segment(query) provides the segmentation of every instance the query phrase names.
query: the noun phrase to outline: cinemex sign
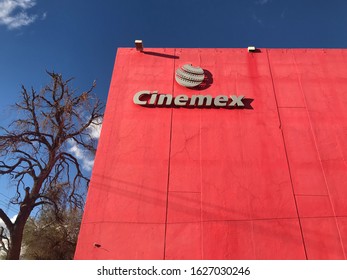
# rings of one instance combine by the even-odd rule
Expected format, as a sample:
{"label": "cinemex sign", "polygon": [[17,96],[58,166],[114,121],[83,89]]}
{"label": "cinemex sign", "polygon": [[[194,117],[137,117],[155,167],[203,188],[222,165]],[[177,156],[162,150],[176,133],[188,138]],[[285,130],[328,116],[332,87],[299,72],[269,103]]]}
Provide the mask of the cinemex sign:
{"label": "cinemex sign", "polygon": [[[159,93],[158,91],[143,90],[136,93],[133,98],[134,104],[143,106],[156,107],[154,106],[163,107],[222,107],[226,108],[239,107],[244,107],[243,96],[229,95],[231,96],[224,95],[220,95],[213,97],[210,95],[193,95],[190,97],[184,94],[181,94],[174,97],[170,94]],[[189,88],[199,87],[206,79],[205,74],[203,69],[199,67],[195,67],[190,64],[186,64],[176,70],[175,78],[176,82],[182,86]]]}
{"label": "cinemex sign", "polygon": [[171,106],[184,107],[188,106],[199,107],[208,107],[212,106],[219,107],[234,107],[236,106],[241,107],[245,106],[242,100],[245,96],[241,96],[231,95],[229,99],[229,97],[225,95],[219,95],[214,98],[209,95],[193,95],[189,97],[183,94],[174,97],[170,94],[160,94],[156,91],[153,92],[149,91],[140,91],[135,94],[133,100],[135,104],[145,106],[159,106],[157,107],[165,106],[163,107]]}

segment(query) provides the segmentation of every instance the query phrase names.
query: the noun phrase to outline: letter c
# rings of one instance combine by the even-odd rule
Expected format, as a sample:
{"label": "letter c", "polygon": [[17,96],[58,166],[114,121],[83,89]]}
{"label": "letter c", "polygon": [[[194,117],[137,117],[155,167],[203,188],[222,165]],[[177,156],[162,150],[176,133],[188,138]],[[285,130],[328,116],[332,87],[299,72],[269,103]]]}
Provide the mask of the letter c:
{"label": "letter c", "polygon": [[145,95],[151,95],[150,91],[140,91],[138,92],[134,95],[133,100],[134,104],[141,105],[146,105],[147,103],[147,101],[145,101],[141,100],[141,97]]}

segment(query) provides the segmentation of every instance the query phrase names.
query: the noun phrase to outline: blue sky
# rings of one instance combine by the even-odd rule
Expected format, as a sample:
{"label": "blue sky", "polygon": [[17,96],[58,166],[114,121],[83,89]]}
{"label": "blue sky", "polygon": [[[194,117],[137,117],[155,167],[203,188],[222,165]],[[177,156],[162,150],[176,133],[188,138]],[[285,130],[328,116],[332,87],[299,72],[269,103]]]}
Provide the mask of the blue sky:
{"label": "blue sky", "polygon": [[[75,77],[74,87],[84,90],[88,88],[95,79],[97,83],[96,93],[105,103],[106,101],[116,51],[117,47],[133,47],[135,39],[143,39],[145,47],[246,47],[250,45],[266,48],[347,48],[347,0],[323,0],[186,0],[70,0],[0,0],[0,125],[5,123],[14,116],[9,106],[18,99],[21,84],[39,89],[49,80],[44,70],[53,70],[62,74],[66,77]],[[9,195],[2,187],[3,183],[0,178],[0,203]]]}
{"label": "blue sky", "polygon": [[[66,77],[76,76],[76,87],[83,89],[88,87],[96,78],[98,96],[106,101],[115,54],[117,47],[132,47],[135,39],[143,39],[145,47],[246,47],[253,44],[259,47],[280,48],[343,48],[347,47],[347,1],[343,0],[322,1],[318,0],[184,0],[119,0],[48,0],[0,0],[0,104],[2,108],[12,103],[19,92],[21,84],[39,88],[48,80],[44,70],[54,70],[61,73]],[[17,3],[17,7],[8,14],[3,10],[6,2]],[[6,110],[1,110],[0,117],[4,119]],[[5,17],[13,19],[10,25]],[[27,16],[27,21],[23,20],[23,15]]]}

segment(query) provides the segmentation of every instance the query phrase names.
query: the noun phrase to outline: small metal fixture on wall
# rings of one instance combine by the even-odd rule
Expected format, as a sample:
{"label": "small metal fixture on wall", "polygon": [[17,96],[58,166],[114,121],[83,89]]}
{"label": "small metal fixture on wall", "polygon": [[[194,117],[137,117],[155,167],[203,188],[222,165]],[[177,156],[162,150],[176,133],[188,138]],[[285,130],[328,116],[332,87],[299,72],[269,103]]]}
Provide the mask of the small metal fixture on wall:
{"label": "small metal fixture on wall", "polygon": [[143,44],[142,40],[135,40],[135,46],[137,51],[141,51],[142,53],[143,49]]}

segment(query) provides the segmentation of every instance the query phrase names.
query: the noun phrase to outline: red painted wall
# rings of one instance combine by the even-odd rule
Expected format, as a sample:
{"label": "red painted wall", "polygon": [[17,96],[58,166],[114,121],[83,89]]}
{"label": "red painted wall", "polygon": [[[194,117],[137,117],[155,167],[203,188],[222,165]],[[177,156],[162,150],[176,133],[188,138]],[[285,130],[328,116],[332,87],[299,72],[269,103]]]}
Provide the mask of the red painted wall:
{"label": "red painted wall", "polygon": [[[263,49],[256,53],[248,53],[246,49],[146,49],[145,53],[123,48],[118,51],[110,88],[105,117],[75,256],[78,259],[346,259],[347,235],[347,50],[294,49]],[[250,109],[223,109],[151,108],[135,105],[131,98],[140,90],[157,90],[161,93],[179,94],[242,95],[253,100]],[[176,83],[174,77],[175,69],[185,63],[201,66],[212,74],[213,82],[208,88],[200,91],[184,88]]]}

